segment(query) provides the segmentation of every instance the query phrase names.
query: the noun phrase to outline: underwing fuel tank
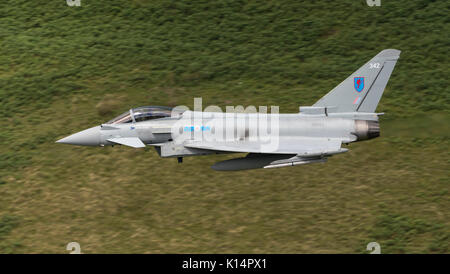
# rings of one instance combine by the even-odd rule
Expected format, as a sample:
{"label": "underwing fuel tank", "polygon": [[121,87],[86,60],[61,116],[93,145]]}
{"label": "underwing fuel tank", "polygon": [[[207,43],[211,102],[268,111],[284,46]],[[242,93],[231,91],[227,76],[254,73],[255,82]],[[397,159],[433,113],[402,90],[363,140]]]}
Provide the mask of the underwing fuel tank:
{"label": "underwing fuel tank", "polygon": [[218,171],[232,171],[252,169],[262,168],[265,166],[270,165],[270,163],[284,158],[289,158],[293,156],[279,155],[254,155],[250,154],[246,157],[238,158],[222,161],[214,164],[211,168]]}
{"label": "underwing fuel tank", "polygon": [[377,121],[356,120],[355,120],[355,132],[351,132],[356,136],[358,141],[372,139],[380,136],[380,129],[379,122]]}
{"label": "underwing fuel tank", "polygon": [[311,163],[326,162],[327,158],[323,158],[305,159],[297,157],[294,155],[260,155],[250,154],[246,157],[232,159],[216,163],[211,168],[218,171],[234,171],[251,169],[266,168],[275,168],[292,166]]}

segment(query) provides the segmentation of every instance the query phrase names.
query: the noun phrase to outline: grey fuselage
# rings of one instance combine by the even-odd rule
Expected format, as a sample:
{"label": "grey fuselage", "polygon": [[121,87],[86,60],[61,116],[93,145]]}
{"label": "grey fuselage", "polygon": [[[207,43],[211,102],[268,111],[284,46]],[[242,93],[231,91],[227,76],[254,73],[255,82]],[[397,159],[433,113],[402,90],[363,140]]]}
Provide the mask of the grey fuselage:
{"label": "grey fuselage", "polygon": [[[187,111],[178,117],[171,117],[140,122],[121,124],[105,124],[86,130],[94,133],[91,141],[84,144],[87,145],[98,146],[115,145],[107,140],[113,138],[138,137],[145,145],[159,144],[171,142],[181,145],[187,141],[200,141],[207,131],[215,133],[221,129],[223,133],[221,137],[225,139],[235,138],[240,139],[248,137],[249,128],[252,123],[258,123],[261,119],[268,120],[266,131],[269,136],[274,127],[270,121],[274,114],[265,114],[261,117],[254,113],[207,113]],[[373,138],[378,136],[376,131],[369,133],[369,127],[376,127],[378,118],[376,114],[346,113],[322,115],[298,114],[276,114],[278,122],[277,128],[279,137],[331,138],[340,139],[343,144]],[[196,155],[183,153],[178,155],[160,155],[164,157],[174,157]],[[358,116],[364,116],[361,121]]]}

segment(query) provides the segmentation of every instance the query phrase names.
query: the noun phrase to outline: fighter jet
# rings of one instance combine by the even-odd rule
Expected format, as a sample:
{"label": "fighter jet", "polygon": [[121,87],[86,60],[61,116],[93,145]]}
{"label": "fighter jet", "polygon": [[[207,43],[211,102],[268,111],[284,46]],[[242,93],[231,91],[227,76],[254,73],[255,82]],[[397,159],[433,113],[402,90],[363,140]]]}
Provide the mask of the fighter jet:
{"label": "fighter jet", "polygon": [[383,114],[375,112],[394,67],[400,55],[400,50],[387,49],[380,52],[328,93],[311,106],[301,106],[298,113],[283,114],[264,111],[257,112],[255,108],[248,108],[243,111],[230,112],[191,110],[185,108],[150,106],[134,108],[103,124],[82,131],[61,139],[57,143],[87,146],[108,146],[121,145],[137,148],[153,146],[161,157],[175,157],[182,163],[183,157],[224,153],[247,153],[246,157],[241,157],[219,162],[213,165],[213,169],[223,171],[286,167],[326,161],[328,157],[349,151],[342,145],[375,138],[380,135],[379,116]]}

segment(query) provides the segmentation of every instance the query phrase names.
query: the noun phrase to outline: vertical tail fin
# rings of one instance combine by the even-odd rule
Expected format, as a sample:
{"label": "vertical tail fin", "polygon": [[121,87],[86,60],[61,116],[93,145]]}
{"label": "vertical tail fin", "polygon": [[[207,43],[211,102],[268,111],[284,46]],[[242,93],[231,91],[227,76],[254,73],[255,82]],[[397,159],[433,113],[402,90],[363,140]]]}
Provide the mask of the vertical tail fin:
{"label": "vertical tail fin", "polygon": [[380,100],[391,74],[400,55],[401,51],[394,49],[387,49],[380,52],[368,62],[351,75],[332,90],[313,105],[319,107],[332,107],[337,112],[375,112],[377,106]]}

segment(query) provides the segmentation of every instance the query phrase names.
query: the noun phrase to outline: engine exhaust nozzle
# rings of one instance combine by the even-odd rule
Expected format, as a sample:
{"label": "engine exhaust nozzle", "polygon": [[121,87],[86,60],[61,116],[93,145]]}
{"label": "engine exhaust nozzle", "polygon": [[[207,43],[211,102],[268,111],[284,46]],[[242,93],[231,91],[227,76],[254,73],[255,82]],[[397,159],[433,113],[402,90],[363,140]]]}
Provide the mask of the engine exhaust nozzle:
{"label": "engine exhaust nozzle", "polygon": [[380,129],[379,122],[377,121],[356,120],[355,120],[355,130],[353,133],[357,138],[358,141],[372,139],[380,136]]}

